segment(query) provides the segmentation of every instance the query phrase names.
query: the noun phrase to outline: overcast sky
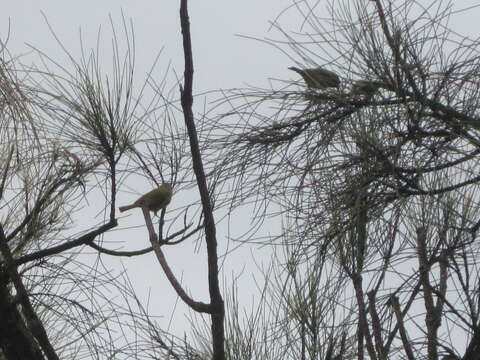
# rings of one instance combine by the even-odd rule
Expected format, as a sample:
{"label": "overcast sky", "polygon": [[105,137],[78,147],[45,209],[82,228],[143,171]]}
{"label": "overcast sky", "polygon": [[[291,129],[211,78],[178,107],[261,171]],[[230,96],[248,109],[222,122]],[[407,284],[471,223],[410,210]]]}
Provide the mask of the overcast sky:
{"label": "overcast sky", "polygon": [[[141,78],[147,73],[159,51],[163,48],[158,67],[165,68],[171,63],[172,69],[180,75],[183,71],[183,55],[179,19],[179,1],[130,1],[122,0],[80,1],[46,0],[39,1],[17,0],[3,3],[1,9],[0,35],[3,41],[8,37],[7,47],[12,55],[22,55],[24,62],[34,61],[32,46],[57,59],[63,59],[64,55],[50,30],[49,25],[64,46],[74,55],[80,53],[80,31],[84,49],[94,48],[100,26],[104,45],[110,46],[111,29],[109,15],[115,24],[117,31],[121,30],[122,10],[126,20],[132,20],[135,34],[137,75]],[[206,1],[190,1],[189,7],[195,66],[194,88],[196,93],[222,88],[243,87],[247,84],[266,87],[270,78],[284,78],[292,75],[287,68],[292,63],[287,57],[275,48],[264,43],[239,36],[281,38],[279,33],[271,30],[271,22],[286,8],[291,4],[291,0],[271,0],[267,1],[249,0],[239,1],[212,0]],[[134,285],[143,299],[151,295],[150,306],[152,314],[167,316],[159,323],[165,327],[177,299],[152,255],[147,255],[139,258],[122,260]],[[207,301],[206,269],[204,248],[196,252],[193,243],[187,242],[178,247],[165,249],[167,258],[176,274],[183,279],[184,284],[196,300]],[[227,281],[242,274],[243,287],[240,296],[250,304],[254,286],[251,274],[258,267],[251,260],[252,255],[256,257],[258,264],[269,262],[268,250],[245,247],[228,258],[224,268]],[[129,232],[127,225],[143,223],[141,211],[129,214],[128,219],[121,219],[119,228],[115,229],[113,236],[126,242],[124,250],[134,250],[148,245],[146,231]],[[185,310],[180,304],[175,311],[178,322],[171,330],[179,334],[189,326],[183,319]],[[119,269],[118,258],[101,257],[106,267]],[[227,228],[219,230],[220,249],[225,250],[225,239]],[[119,197],[120,203],[133,201],[135,196]],[[294,11],[282,16],[283,23],[287,24]],[[247,228],[249,219],[244,218],[243,229]],[[128,241],[138,243],[142,245],[129,246]],[[111,66],[107,58],[103,67]],[[96,217],[99,209],[93,207]],[[201,100],[195,104],[201,106]]]}
{"label": "overcast sky", "polygon": [[[163,59],[172,60],[177,72],[183,66],[179,17],[179,0],[157,1],[127,1],[123,0],[81,1],[42,0],[42,1],[17,0],[3,2],[1,14],[1,33],[4,38],[10,18],[11,31],[9,47],[13,52],[25,49],[24,43],[32,44],[44,50],[53,50],[58,49],[41,14],[42,11],[62,42],[70,49],[78,48],[80,27],[84,36],[86,47],[95,45],[97,31],[101,25],[104,36],[109,34],[109,14],[116,23],[120,23],[122,9],[126,18],[133,21],[137,46],[138,67],[147,69],[160,48],[164,47]],[[240,85],[244,83],[258,83],[261,79],[287,72],[288,60],[276,50],[264,44],[236,36],[238,34],[262,38],[269,35],[270,21],[274,20],[280,12],[290,4],[291,0],[233,1],[209,0],[211,1],[191,1],[189,5],[196,74],[195,80],[197,88],[208,89],[226,88]]]}
{"label": "overcast sky", "polygon": [[[126,19],[133,21],[137,52],[137,74],[146,74],[157,54],[163,48],[159,66],[166,66],[171,62],[174,70],[181,75],[183,71],[183,57],[179,19],[179,0],[152,1],[100,0],[69,1],[61,0],[16,0],[2,2],[0,17],[0,35],[3,41],[10,30],[8,48],[13,55],[28,54],[30,44],[54,57],[61,52],[46,22],[46,18],[60,40],[73,53],[78,52],[81,28],[85,48],[95,47],[98,30],[101,25],[104,40],[111,37],[109,15],[117,25],[121,24],[122,10]],[[297,79],[295,75],[286,69],[293,63],[286,55],[268,44],[238,36],[243,35],[258,38],[281,38],[279,33],[271,29],[271,21],[277,19],[284,28],[297,30],[302,18],[294,9],[281,13],[292,4],[293,0],[191,0],[189,6],[195,66],[195,93],[222,88],[241,87],[247,85],[266,86],[269,78]],[[176,299],[151,255],[137,260],[124,260],[131,278],[135,281],[135,286],[146,296],[151,287],[153,304],[161,304],[168,310],[156,313],[168,315]],[[193,296],[202,301],[206,300],[206,284],[204,260],[205,253],[195,254],[191,242],[176,249],[167,249],[167,257],[177,274],[181,274]],[[231,262],[225,278],[244,272],[245,284],[252,283],[249,273],[255,268],[250,259],[250,252],[256,255],[267,253],[246,247],[235,254],[236,260]],[[458,32],[471,33],[477,36],[479,9],[461,15],[463,19],[454,23],[454,27]],[[455,1],[457,8],[473,5],[476,1]],[[184,310],[180,307],[176,312],[181,319]],[[147,236],[140,240],[147,246]],[[250,263],[250,267],[243,269],[244,263]],[[140,221],[141,213],[133,215]],[[224,235],[225,231],[218,236],[220,241]],[[117,229],[117,234],[123,230]]]}

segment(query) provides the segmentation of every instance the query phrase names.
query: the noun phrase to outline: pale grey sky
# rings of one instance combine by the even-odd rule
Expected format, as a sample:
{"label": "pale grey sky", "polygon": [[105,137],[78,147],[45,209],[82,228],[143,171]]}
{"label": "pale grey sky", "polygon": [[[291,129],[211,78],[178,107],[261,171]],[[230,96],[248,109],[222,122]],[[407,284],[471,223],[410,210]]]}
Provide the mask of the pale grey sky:
{"label": "pale grey sky", "polygon": [[[64,44],[71,49],[78,48],[79,38],[79,31],[81,27],[86,46],[94,46],[98,29],[100,25],[105,39],[109,33],[109,14],[117,24],[120,24],[122,9],[126,18],[133,21],[137,46],[137,58],[139,68],[147,69],[159,49],[164,47],[163,60],[172,60],[176,71],[182,70],[183,64],[178,9],[180,1],[131,1],[121,0],[83,1],[79,2],[54,0],[33,1],[29,0],[8,1],[2,4],[0,34],[4,37],[8,27],[8,18],[11,23],[11,33],[9,47],[13,52],[25,49],[24,44],[28,43],[45,50],[54,51],[58,49],[41,14],[42,11]],[[235,34],[248,35],[261,38],[268,36],[269,22],[291,3],[290,0],[277,0],[261,1],[247,0],[242,2],[214,0],[215,1],[193,1],[189,3],[196,72],[196,88],[213,89],[239,86],[243,83],[257,83],[265,78],[287,72],[288,60],[273,48],[261,43],[239,37]]]}
{"label": "pale grey sky", "polygon": [[[9,31],[8,48],[12,55],[21,55],[27,63],[36,59],[30,45],[57,59],[65,58],[49,28],[48,23],[69,52],[78,55],[80,50],[80,29],[84,48],[88,50],[96,46],[97,35],[100,27],[104,45],[110,46],[111,30],[109,15],[114,21],[122,44],[121,26],[122,12],[127,20],[132,20],[135,34],[137,74],[142,81],[158,52],[163,48],[158,67],[160,72],[171,62],[172,69],[181,75],[183,71],[183,55],[179,19],[179,1],[141,1],[111,0],[105,1],[19,0],[2,3],[0,15],[0,36],[4,42]],[[195,66],[194,84],[196,93],[224,88],[243,87],[247,84],[258,86],[268,86],[268,78],[284,78],[291,75],[287,68],[292,63],[287,57],[275,48],[264,43],[238,36],[243,35],[259,38],[268,37],[281,38],[278,32],[272,31],[270,23],[283,10],[291,4],[291,0],[277,0],[261,1],[255,0],[235,1],[216,0],[212,1],[190,1],[189,7]],[[149,295],[152,314],[164,316],[159,324],[166,326],[177,299],[152,254],[132,259],[121,259],[141,298],[146,299]],[[208,301],[205,255],[204,248],[197,252],[193,243],[188,241],[179,246],[165,248],[166,256],[175,273],[179,276],[194,298],[203,301]],[[240,296],[247,304],[251,303],[255,287],[251,274],[257,272],[257,265],[250,260],[253,255],[259,264],[270,261],[269,250],[244,246],[226,259],[224,276],[227,282],[242,273]],[[128,213],[129,217],[120,219],[120,226],[112,232],[112,239],[125,241],[124,250],[133,250],[148,246],[147,232],[142,228],[131,231],[126,227],[143,224],[141,211]],[[171,330],[180,335],[189,326],[184,319],[185,307],[180,303],[175,311],[177,321]],[[122,270],[117,258],[102,255],[102,260],[110,269]],[[220,252],[226,250],[225,236],[228,230],[223,224],[219,231]],[[98,222],[99,208],[92,205],[92,209],[84,209],[92,221]],[[242,231],[248,227],[250,220],[246,214],[244,219],[235,219]],[[120,205],[135,200],[135,195],[126,194],[119,198]],[[203,99],[198,99],[195,105],[201,110]],[[208,95],[207,102],[216,99],[218,95]],[[110,59],[105,59],[104,68],[110,68]],[[287,13],[283,18],[285,24],[289,18]],[[91,262],[97,258],[92,255]],[[267,227],[265,233],[271,233]]]}
{"label": "pale grey sky", "polygon": [[[42,12],[63,44],[74,53],[79,50],[79,31],[81,27],[85,48],[94,47],[99,27],[102,27],[103,38],[107,44],[110,37],[109,14],[117,25],[121,25],[121,10],[127,20],[132,19],[134,27],[137,55],[137,74],[142,75],[147,72],[159,50],[164,48],[159,65],[159,69],[171,61],[174,70],[181,74],[183,70],[183,58],[179,19],[179,1],[167,0],[162,1],[92,0],[76,1],[54,0],[16,0],[2,2],[0,17],[0,36],[4,41],[10,24],[10,37],[7,45],[12,54],[26,54],[31,50],[24,44],[29,43],[54,57],[61,53],[43,17]],[[275,48],[264,43],[236,36],[238,34],[262,38],[267,37],[281,39],[280,33],[270,30],[270,22],[294,2],[290,0],[245,0],[241,1],[223,0],[191,0],[189,6],[195,66],[194,84],[197,93],[221,88],[242,87],[246,84],[266,86],[269,78],[298,79],[286,68],[293,64],[287,56]],[[164,324],[168,323],[168,317],[174,306],[176,296],[152,256],[148,255],[135,259],[123,260],[130,277],[139,291],[146,298],[151,287],[151,308],[162,307],[154,314],[166,316]],[[188,241],[180,246],[166,249],[166,255],[174,271],[178,274],[196,299],[205,301],[207,297],[205,255],[203,249],[198,253],[194,253],[194,245]],[[245,301],[249,301],[254,285],[250,274],[255,271],[256,265],[250,260],[251,252],[262,262],[262,256],[268,263],[268,250],[245,247],[227,258],[225,275],[226,281],[243,272],[241,293]],[[476,23],[480,13],[478,8],[461,15],[461,20],[457,19],[453,27],[460,32],[478,34]],[[115,234],[120,240],[143,242],[141,248],[147,245],[147,235],[136,232],[135,238],[130,238],[122,220]],[[302,19],[293,8],[280,16],[279,21],[286,28],[298,26]],[[459,8],[475,5],[477,1],[462,0],[454,3]],[[129,220],[139,225],[141,219],[141,211],[131,214]],[[184,322],[171,329],[177,333],[189,327]],[[177,319],[183,319],[184,307],[180,306],[176,309]],[[122,204],[135,200],[133,196],[118,199]],[[219,234],[219,241],[225,240],[226,228],[222,228]],[[115,266],[115,260],[108,260],[108,265]],[[249,219],[242,219],[247,227]],[[201,100],[195,104],[201,107]]]}

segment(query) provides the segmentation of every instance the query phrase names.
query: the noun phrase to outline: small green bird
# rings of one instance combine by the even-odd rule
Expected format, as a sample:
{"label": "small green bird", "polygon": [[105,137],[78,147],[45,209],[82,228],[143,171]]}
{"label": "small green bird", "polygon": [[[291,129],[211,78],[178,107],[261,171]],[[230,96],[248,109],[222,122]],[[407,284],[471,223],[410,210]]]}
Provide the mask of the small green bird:
{"label": "small green bird", "polygon": [[379,81],[367,80],[358,80],[353,83],[352,88],[352,94],[355,95],[360,95],[373,96],[381,87],[385,87],[385,84]]}
{"label": "small green bird", "polygon": [[324,69],[320,67],[308,69],[303,70],[296,67],[289,67],[288,69],[296,72],[301,75],[308,87],[311,88],[323,89],[330,88],[336,88],[340,85],[340,81],[339,76],[335,73],[331,71]]}
{"label": "small green bird", "polygon": [[122,212],[135,208],[139,208],[146,207],[157,215],[158,211],[165,208],[170,203],[172,196],[172,186],[169,184],[164,184],[159,187],[143,195],[132,204],[130,205],[119,207],[119,211]]}

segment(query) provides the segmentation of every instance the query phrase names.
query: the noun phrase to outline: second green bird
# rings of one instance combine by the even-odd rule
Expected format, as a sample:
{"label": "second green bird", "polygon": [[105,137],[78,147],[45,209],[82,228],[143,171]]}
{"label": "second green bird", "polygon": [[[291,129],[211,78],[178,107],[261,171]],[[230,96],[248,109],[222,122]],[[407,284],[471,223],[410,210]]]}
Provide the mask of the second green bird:
{"label": "second green bird", "polygon": [[296,72],[301,75],[305,82],[309,88],[323,89],[330,88],[337,88],[340,84],[340,79],[338,75],[332,71],[324,69],[321,67],[312,68],[308,69],[300,69],[294,66],[287,68]]}

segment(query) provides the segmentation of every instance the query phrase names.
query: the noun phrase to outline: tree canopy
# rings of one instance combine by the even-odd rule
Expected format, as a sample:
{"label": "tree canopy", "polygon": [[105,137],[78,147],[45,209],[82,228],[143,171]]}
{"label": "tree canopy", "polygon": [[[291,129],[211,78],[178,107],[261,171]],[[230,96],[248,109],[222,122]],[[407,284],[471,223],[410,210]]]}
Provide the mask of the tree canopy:
{"label": "tree canopy", "polygon": [[[71,64],[64,65],[37,50],[41,66],[25,66],[2,46],[0,72],[0,359],[155,358],[190,359],[449,359],[480,360],[479,210],[477,162],[480,151],[479,40],[457,32],[448,21],[460,12],[451,3],[434,0],[427,5],[420,1],[345,0],[332,2],[320,10],[307,0],[291,6],[301,14],[302,32],[293,35],[274,22],[283,41],[265,41],[289,54],[296,73],[267,89],[241,88],[218,92],[220,99],[200,115],[194,110],[193,77],[195,64],[186,0],[181,0],[180,20],[185,64],[184,76],[170,90],[150,72],[140,89],[135,86],[133,31],[124,20],[125,52],[114,35],[112,72],[102,71],[99,50],[84,53],[79,61],[66,51]],[[132,257],[154,252],[159,267],[151,273],[164,274],[180,299],[194,312],[190,334],[182,338],[161,329],[133,288],[127,267],[123,273],[111,273],[100,257]],[[217,227],[222,217],[236,223],[247,219],[236,215],[244,205],[252,207],[250,227],[238,242],[260,244],[271,249],[272,258],[255,285],[258,295],[250,313],[239,300],[239,292],[246,291],[227,281],[218,262],[230,259],[217,251]],[[129,251],[117,249],[111,239],[124,219],[118,215],[118,197],[134,179],[142,179],[155,188],[170,183],[169,204],[155,207],[160,216],[152,218],[148,204],[135,203],[143,210],[144,222],[139,227],[150,246]],[[169,264],[163,248],[194,239],[205,242],[208,301],[204,303],[188,292]],[[307,73],[321,68],[331,85],[321,85]],[[187,190],[196,192],[190,203],[172,206]],[[269,237],[260,232],[270,218],[276,224]],[[82,218],[82,211],[97,214],[93,224]]]}

